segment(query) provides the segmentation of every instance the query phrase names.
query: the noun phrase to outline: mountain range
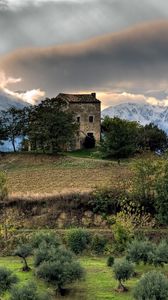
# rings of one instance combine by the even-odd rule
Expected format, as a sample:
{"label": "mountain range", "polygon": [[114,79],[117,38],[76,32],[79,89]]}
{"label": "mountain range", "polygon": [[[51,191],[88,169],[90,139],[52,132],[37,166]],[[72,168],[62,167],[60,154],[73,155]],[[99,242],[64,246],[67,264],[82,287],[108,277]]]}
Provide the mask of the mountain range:
{"label": "mountain range", "polygon": [[123,103],[115,106],[111,106],[107,108],[102,111],[102,117],[109,116],[109,117],[113,117],[115,116],[124,119],[132,121],[136,121],[143,125],[145,125],[151,123],[151,122],[157,125],[158,125],[158,127],[162,129],[168,133],[168,106],[159,106],[147,104],[139,103]]}
{"label": "mountain range", "polygon": [[22,101],[22,100],[14,96],[8,94],[1,90],[0,91],[0,111],[3,110],[5,110],[12,106],[14,106],[18,108],[22,108],[27,105],[28,105],[27,103]]}

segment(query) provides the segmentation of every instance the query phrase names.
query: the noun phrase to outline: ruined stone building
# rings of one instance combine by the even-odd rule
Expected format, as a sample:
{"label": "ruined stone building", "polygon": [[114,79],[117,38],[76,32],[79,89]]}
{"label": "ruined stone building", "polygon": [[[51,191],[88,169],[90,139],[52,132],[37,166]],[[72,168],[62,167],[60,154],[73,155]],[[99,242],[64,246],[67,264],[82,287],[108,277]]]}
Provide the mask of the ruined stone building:
{"label": "ruined stone building", "polygon": [[60,93],[57,97],[62,99],[68,102],[69,108],[75,115],[76,120],[79,124],[79,134],[76,138],[75,144],[74,145],[74,149],[79,149],[83,148],[83,146],[85,139],[87,135],[90,137],[94,137],[97,144],[100,140],[101,128],[101,102],[97,99],[96,98],[96,93],[86,94],[66,94]]}

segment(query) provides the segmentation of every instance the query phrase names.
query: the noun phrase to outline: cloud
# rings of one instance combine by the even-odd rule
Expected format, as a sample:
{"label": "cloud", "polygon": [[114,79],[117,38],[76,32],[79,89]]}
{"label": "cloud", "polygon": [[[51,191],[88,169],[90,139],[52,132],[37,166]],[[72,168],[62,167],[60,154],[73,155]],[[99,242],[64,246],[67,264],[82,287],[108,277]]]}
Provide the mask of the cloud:
{"label": "cloud", "polygon": [[1,58],[0,67],[9,77],[23,78],[22,82],[15,83],[16,89],[31,90],[37,87],[45,91],[49,97],[54,96],[61,91],[68,92],[77,92],[80,90],[88,90],[100,92],[109,92],[117,90],[121,92],[128,92],[134,94],[144,94],[149,90],[155,89],[162,90],[166,90],[168,85],[167,79],[168,75],[168,62],[167,58],[168,48],[168,21],[155,22],[142,24],[123,31],[102,36],[80,43],[42,48],[27,48],[18,50]]}
{"label": "cloud", "polygon": [[7,77],[6,76],[4,72],[0,72],[0,102],[3,96],[3,102],[5,98],[6,100],[9,104],[11,100],[11,106],[12,104],[12,100],[16,100],[17,101],[31,103],[29,104],[34,104],[40,101],[40,100],[44,98],[45,94],[45,92],[38,89],[29,90],[24,92],[20,92],[18,91],[14,92],[8,88],[7,89],[7,85],[11,84],[15,84],[19,82],[23,79],[19,78]]}
{"label": "cloud", "polygon": [[135,24],[158,19],[168,19],[168,5],[167,1],[163,0],[158,1],[154,0],[83,0],[46,0],[12,0],[4,1],[0,3],[6,3],[6,9],[4,9],[4,4],[0,6],[0,34],[1,38],[0,53],[5,53],[21,47],[48,46],[55,44],[78,42],[90,38],[112,32],[117,32]]}

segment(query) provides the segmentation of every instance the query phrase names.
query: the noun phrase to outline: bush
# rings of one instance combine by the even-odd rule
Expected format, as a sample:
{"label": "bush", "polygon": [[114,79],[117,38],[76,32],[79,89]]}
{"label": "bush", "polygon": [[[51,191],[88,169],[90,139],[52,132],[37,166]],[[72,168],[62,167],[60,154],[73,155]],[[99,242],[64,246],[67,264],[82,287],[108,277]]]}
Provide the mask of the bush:
{"label": "bush", "polygon": [[161,224],[168,225],[168,163],[166,162],[162,171],[162,175],[158,180],[156,186],[156,197],[155,202],[156,214],[158,219]]}
{"label": "bush", "polygon": [[84,274],[84,270],[83,269],[78,262],[74,261],[71,252],[68,251],[64,249],[57,249],[54,256],[49,258],[51,259],[40,264],[39,268],[37,270],[37,276],[55,285],[59,292],[62,294],[63,288],[65,285],[74,282],[75,280],[79,280],[83,278]]}
{"label": "bush", "polygon": [[107,265],[108,267],[112,267],[114,263],[114,257],[113,256],[109,256],[107,260]]}
{"label": "bush", "polygon": [[81,228],[76,228],[78,229],[71,229],[68,233],[67,238],[67,242],[68,246],[75,254],[79,254],[83,252],[84,250],[88,249],[88,247],[91,242],[91,237],[90,233],[86,230]]}
{"label": "bush", "polygon": [[118,261],[114,263],[113,270],[115,275],[116,281],[117,279],[119,283],[118,287],[118,291],[127,291],[127,289],[123,284],[123,282],[127,280],[133,275],[134,271],[133,265],[127,260],[125,259],[121,259],[123,260],[118,260]]}
{"label": "bush", "polygon": [[134,292],[134,298],[138,300],[152,300],[156,299],[163,300],[167,300],[168,298],[168,279],[161,273],[157,271],[152,271],[147,273],[140,279],[140,280],[136,286]]}
{"label": "bush", "polygon": [[129,246],[127,252],[127,258],[133,262],[135,262],[136,264],[140,264],[138,263],[142,262],[145,264],[149,263],[153,263],[153,261],[155,254],[154,246],[150,241],[146,240],[134,240]]}
{"label": "bush", "polygon": [[95,190],[89,203],[93,212],[96,213],[105,214],[103,215],[110,214],[116,214],[120,209],[120,202],[123,197],[123,191],[119,189],[106,188],[103,188]]}
{"label": "bush", "polygon": [[40,244],[42,245],[36,250],[34,258],[34,263],[37,268],[41,263],[42,263],[45,261],[53,261],[58,260],[63,258],[64,261],[65,257],[67,261],[71,261],[73,258],[72,252],[68,251],[64,248],[62,247],[56,248],[52,246],[50,248],[46,247],[46,246],[45,242],[44,244]]}
{"label": "bush", "polygon": [[30,244],[23,244],[19,246],[14,253],[14,255],[18,256],[23,259],[24,262],[23,271],[28,271],[30,270],[30,266],[29,268],[27,261],[27,257],[31,255],[32,253],[32,248]]}
{"label": "bush", "polygon": [[16,275],[13,274],[12,271],[4,267],[0,267],[0,294],[9,289],[13,284],[17,283],[18,279],[17,279]]}
{"label": "bush", "polygon": [[91,248],[95,253],[99,255],[104,253],[106,245],[107,245],[107,239],[100,235],[95,235],[92,240]]}
{"label": "bush", "polygon": [[155,266],[159,265],[163,266],[163,265],[168,263],[168,242],[164,240],[163,239],[155,249],[154,258],[153,262]]}
{"label": "bush", "polygon": [[11,293],[10,300],[41,300],[50,299],[49,295],[43,294],[42,295],[38,293],[36,285],[33,283],[29,282],[21,286],[17,286],[12,288]]}
{"label": "bush", "polygon": [[56,247],[58,247],[61,243],[60,239],[54,232],[50,232],[46,233],[42,232],[44,233],[39,233],[35,234],[32,240],[32,244],[33,248],[37,248],[39,247],[41,243],[46,243],[46,246],[47,244],[49,248],[52,245]]}

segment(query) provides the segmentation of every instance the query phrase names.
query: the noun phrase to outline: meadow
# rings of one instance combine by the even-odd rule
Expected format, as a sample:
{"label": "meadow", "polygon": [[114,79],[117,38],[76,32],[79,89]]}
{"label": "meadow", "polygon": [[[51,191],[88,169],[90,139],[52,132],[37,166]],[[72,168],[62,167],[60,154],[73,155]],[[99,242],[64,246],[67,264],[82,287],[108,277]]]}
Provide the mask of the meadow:
{"label": "meadow", "polygon": [[[82,266],[85,268],[86,272],[85,281],[77,282],[68,287],[67,288],[67,294],[63,297],[55,295],[54,287],[45,283],[44,281],[37,279],[35,275],[33,270],[29,272],[21,272],[21,262],[19,258],[13,257],[8,257],[0,258],[0,267],[4,265],[14,271],[19,278],[20,282],[19,284],[23,284],[27,281],[32,281],[36,283],[40,291],[48,291],[51,296],[52,294],[53,300],[61,300],[62,298],[66,300],[123,300],[133,300],[132,292],[135,285],[140,278],[142,274],[153,269],[153,267],[148,265],[145,266],[141,264],[136,267],[137,277],[132,278],[124,284],[129,288],[129,291],[125,293],[119,293],[115,290],[117,287],[117,282],[114,278],[114,275],[111,268],[106,266],[107,257],[98,257],[94,256],[90,257],[86,256],[83,256],[78,258]],[[161,269],[161,271],[168,275],[168,266],[163,268],[157,267],[157,271]],[[9,292],[7,292],[0,298],[4,300],[9,300]],[[33,268],[33,262],[30,257],[29,262],[30,266]]]}

